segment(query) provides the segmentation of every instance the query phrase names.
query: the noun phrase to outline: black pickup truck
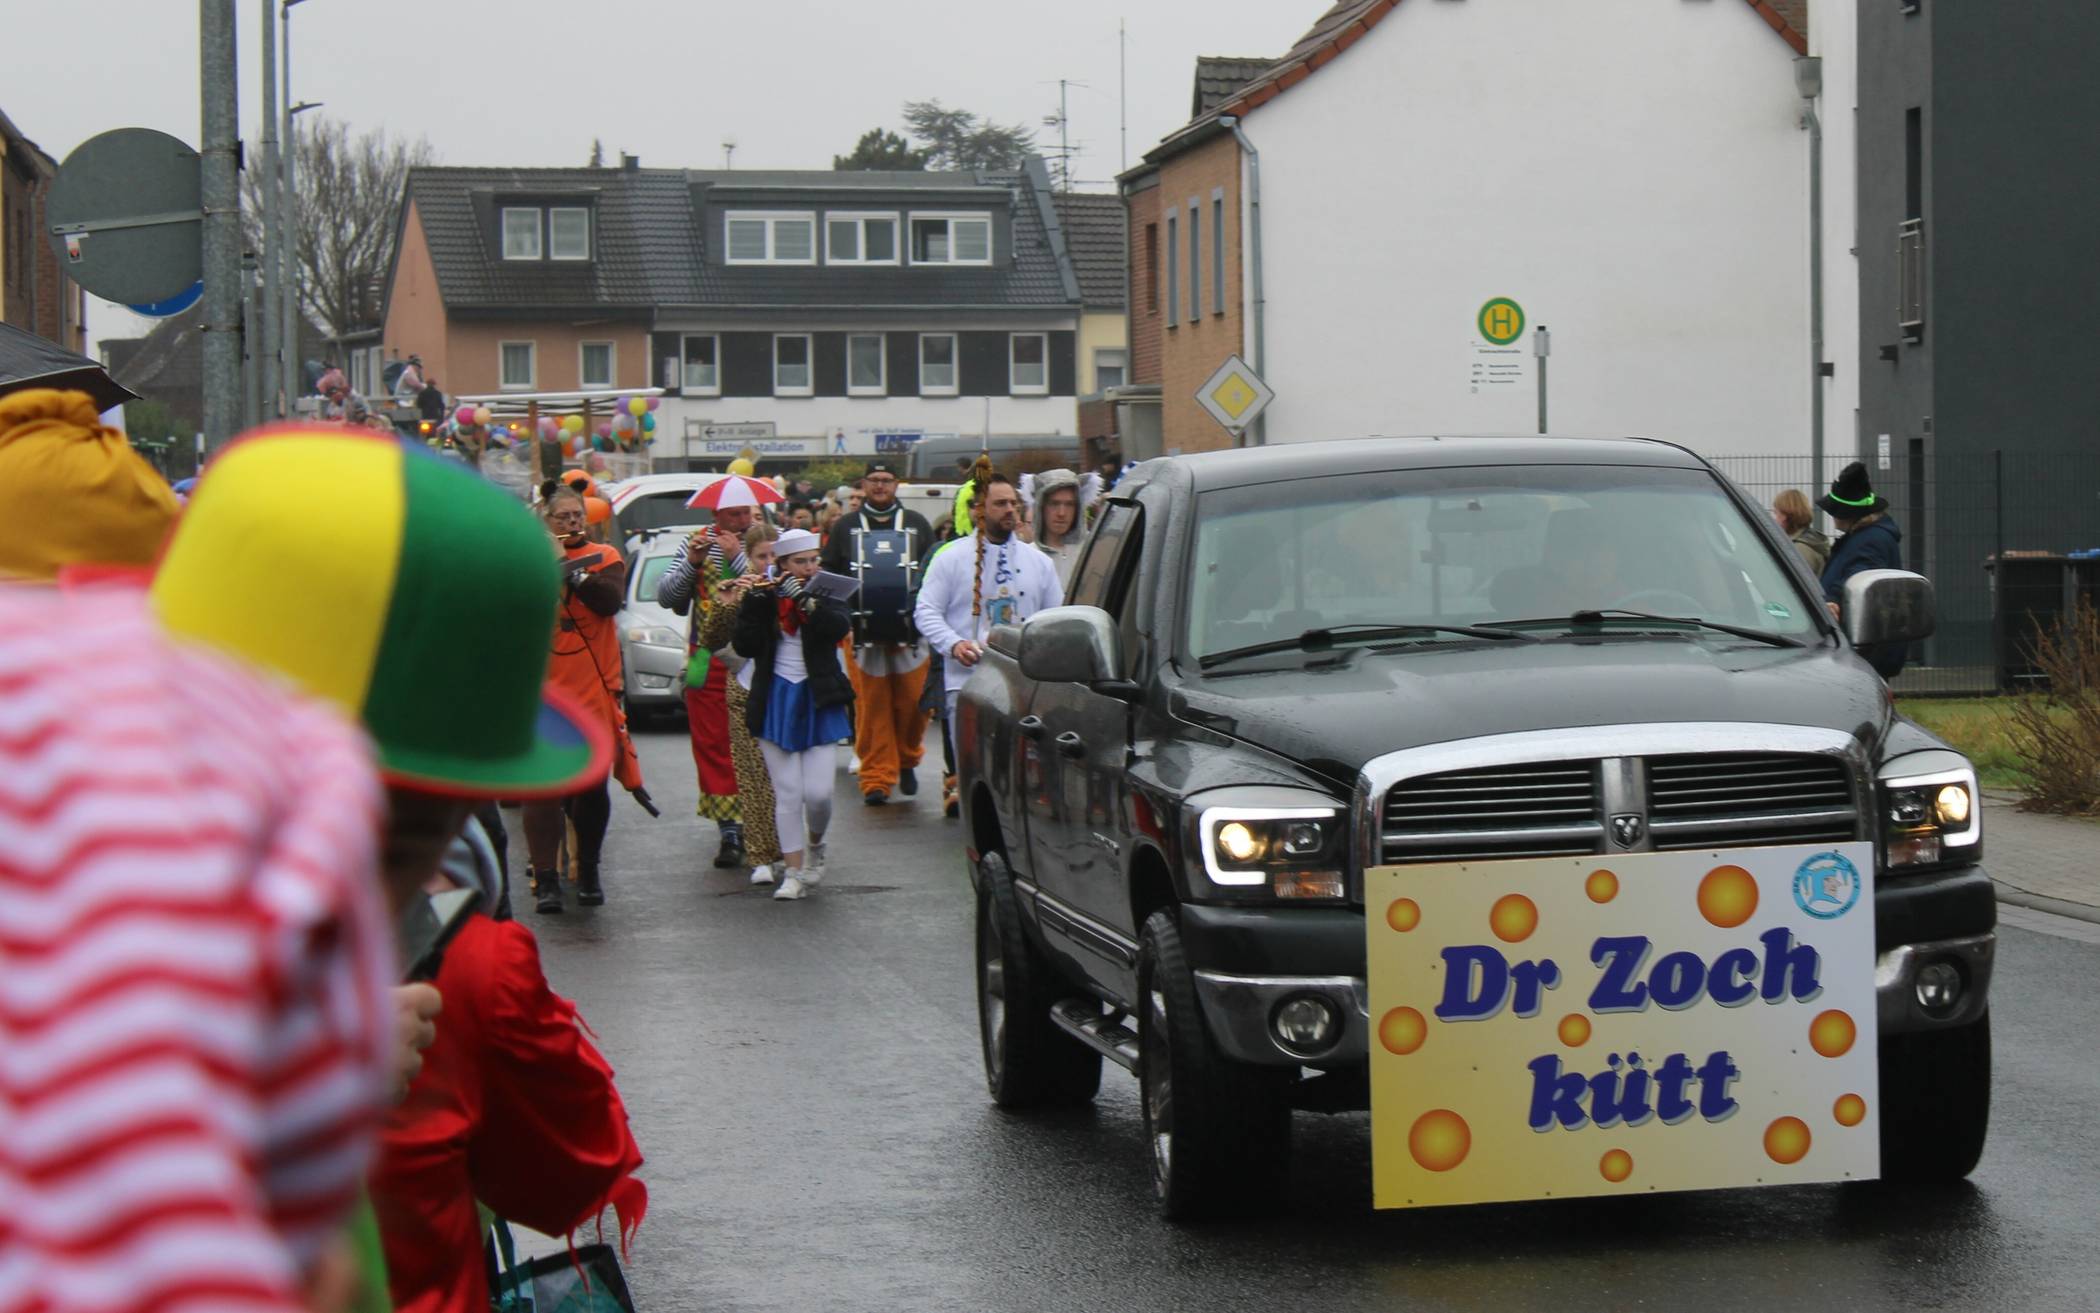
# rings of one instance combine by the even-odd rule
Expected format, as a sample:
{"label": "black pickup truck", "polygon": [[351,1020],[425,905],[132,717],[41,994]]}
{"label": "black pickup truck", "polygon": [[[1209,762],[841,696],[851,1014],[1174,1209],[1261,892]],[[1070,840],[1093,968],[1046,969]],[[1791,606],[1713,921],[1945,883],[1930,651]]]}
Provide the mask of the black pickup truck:
{"label": "black pickup truck", "polygon": [[1293,1112],[1368,1108],[1365,875],[1395,865],[1847,843],[1872,845],[1873,1004],[1878,1024],[1881,1176],[1950,1181],[1971,1171],[1984,1145],[1990,1081],[1987,995],[1996,937],[1971,763],[1896,711],[1889,689],[1854,649],[1930,635],[1933,592],[1921,576],[1877,570],[1849,582],[1840,622],[1771,518],[1691,451],[1651,440],[1423,438],[1293,444],[1156,459],[1137,467],[1103,505],[1062,606],[991,634],[988,655],[962,691],[956,725],[967,847],[977,894],[976,958],[984,1058],[992,1099],[1005,1108],[1085,1102],[1096,1094],[1104,1057],[1138,1075],[1157,1198],[1169,1217],[1260,1206],[1280,1196]]}

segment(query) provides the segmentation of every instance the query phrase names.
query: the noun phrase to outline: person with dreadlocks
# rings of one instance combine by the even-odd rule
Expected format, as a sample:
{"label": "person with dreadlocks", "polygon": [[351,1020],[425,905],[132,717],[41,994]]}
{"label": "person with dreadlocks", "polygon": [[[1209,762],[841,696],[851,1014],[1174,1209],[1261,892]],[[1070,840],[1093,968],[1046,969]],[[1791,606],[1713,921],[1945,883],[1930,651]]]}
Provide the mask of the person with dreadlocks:
{"label": "person with dreadlocks", "polygon": [[[1054,563],[1040,549],[1016,537],[1022,502],[1011,479],[992,471],[988,458],[980,456],[974,481],[978,495],[973,514],[976,528],[941,551],[926,570],[914,615],[920,633],[944,656],[944,707],[946,731],[953,751],[961,753],[954,720],[958,694],[983,652],[983,644],[995,624],[1018,624],[1044,609],[1062,605],[1064,593]],[[944,811],[955,798],[955,778],[951,775],[945,782]]]}

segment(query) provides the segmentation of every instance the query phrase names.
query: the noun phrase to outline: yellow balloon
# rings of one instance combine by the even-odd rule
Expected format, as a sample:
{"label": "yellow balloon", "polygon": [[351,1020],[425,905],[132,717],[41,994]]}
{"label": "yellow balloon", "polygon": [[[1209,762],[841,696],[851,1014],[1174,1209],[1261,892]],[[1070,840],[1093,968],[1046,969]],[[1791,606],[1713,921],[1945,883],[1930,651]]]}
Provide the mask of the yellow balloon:
{"label": "yellow balloon", "polygon": [[751,460],[739,458],[730,462],[727,468],[727,473],[748,477],[754,475],[755,467]]}
{"label": "yellow balloon", "polygon": [[647,413],[648,407],[646,399],[639,397],[633,397],[627,403],[628,413],[638,418]]}

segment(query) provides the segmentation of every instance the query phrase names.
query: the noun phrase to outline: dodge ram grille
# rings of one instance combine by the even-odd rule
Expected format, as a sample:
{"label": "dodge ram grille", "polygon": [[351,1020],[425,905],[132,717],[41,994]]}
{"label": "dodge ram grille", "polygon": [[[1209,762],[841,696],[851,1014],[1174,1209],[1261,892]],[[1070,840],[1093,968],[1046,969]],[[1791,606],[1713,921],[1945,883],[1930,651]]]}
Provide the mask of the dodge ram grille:
{"label": "dodge ram grille", "polygon": [[1507,764],[1410,778],[1395,784],[1384,801],[1379,849],[1384,863],[1418,863],[1585,855],[1609,852],[1782,845],[1847,841],[1859,833],[1859,820],[1846,763],[1837,757],[1798,754],[1718,753],[1711,754]]}
{"label": "dodge ram grille", "polygon": [[1844,763],[1829,757],[1747,754],[1648,758],[1649,824],[1655,847],[1666,850],[1719,846],[1758,846],[1841,841],[1853,838],[1858,822]]}

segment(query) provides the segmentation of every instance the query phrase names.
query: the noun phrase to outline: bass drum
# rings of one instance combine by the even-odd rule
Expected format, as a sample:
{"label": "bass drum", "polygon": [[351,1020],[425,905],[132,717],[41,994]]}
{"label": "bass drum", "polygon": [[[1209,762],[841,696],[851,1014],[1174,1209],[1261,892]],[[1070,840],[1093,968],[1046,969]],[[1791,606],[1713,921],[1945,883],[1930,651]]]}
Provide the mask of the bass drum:
{"label": "bass drum", "polygon": [[854,569],[860,586],[853,618],[857,642],[910,643],[918,639],[913,617],[918,581],[916,531],[902,530],[864,530],[856,535]]}

